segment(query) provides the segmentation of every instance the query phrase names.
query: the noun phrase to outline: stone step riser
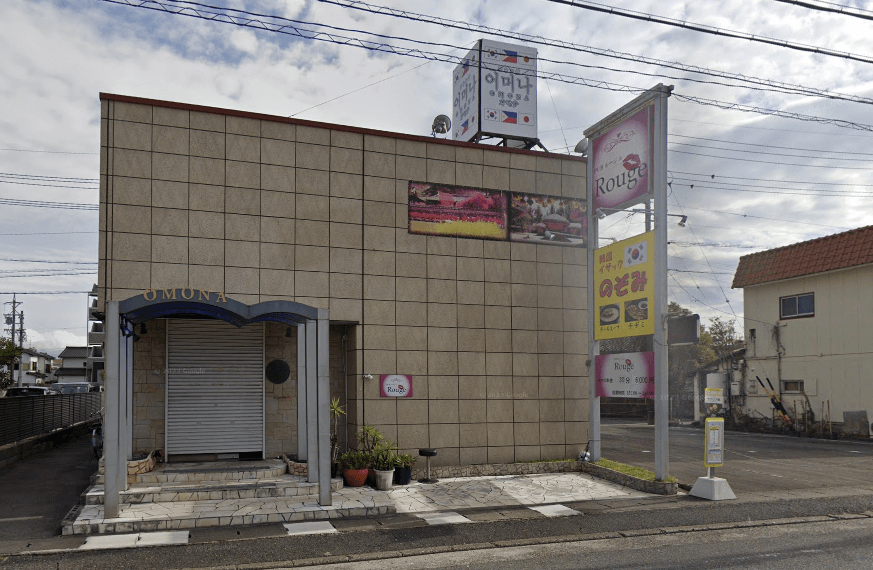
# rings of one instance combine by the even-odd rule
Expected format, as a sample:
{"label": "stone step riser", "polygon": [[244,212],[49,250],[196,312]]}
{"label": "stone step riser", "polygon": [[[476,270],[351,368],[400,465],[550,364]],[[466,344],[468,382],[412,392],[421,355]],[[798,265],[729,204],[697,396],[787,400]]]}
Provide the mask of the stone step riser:
{"label": "stone step riser", "polygon": [[211,517],[155,521],[149,520],[113,523],[91,523],[77,522],[64,526],[61,532],[65,535],[80,535],[141,532],[165,530],[180,530],[196,528],[290,522],[334,519],[352,517],[374,516],[397,513],[394,506],[363,507],[322,511],[317,510],[282,514],[244,515],[239,516]]}
{"label": "stone step riser", "polygon": [[[252,471],[205,473],[166,473],[154,472],[138,475],[128,475],[128,484],[157,484],[175,482],[229,481],[244,479],[264,479],[277,477],[287,474],[287,468]],[[105,476],[99,473],[91,476],[91,485],[105,484]]]}
{"label": "stone step riser", "polygon": [[[295,486],[291,485],[271,487],[258,487],[239,489],[201,490],[150,492],[146,493],[124,492],[120,498],[122,503],[131,504],[215,500],[285,497],[304,496],[318,496],[318,485]],[[103,494],[86,496],[85,503],[89,505],[104,504]],[[342,488],[342,482],[332,482],[332,491],[336,492]]]}

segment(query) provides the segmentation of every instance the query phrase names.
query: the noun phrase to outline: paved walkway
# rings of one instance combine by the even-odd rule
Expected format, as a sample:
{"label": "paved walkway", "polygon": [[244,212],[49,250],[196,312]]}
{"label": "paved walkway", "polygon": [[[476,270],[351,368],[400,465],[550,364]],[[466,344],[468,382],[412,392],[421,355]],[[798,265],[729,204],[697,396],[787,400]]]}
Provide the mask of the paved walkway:
{"label": "paved walkway", "polygon": [[245,498],[155,503],[121,504],[118,518],[105,519],[103,504],[83,506],[71,528],[75,534],[94,534],[148,531],[159,531],[248,524],[295,522],[402,513],[421,513],[470,509],[528,506],[614,498],[643,498],[649,495],[579,473],[523,475],[444,479],[434,484],[414,483],[385,492],[366,487],[352,488],[346,487],[334,493],[332,506],[320,506],[315,496]]}

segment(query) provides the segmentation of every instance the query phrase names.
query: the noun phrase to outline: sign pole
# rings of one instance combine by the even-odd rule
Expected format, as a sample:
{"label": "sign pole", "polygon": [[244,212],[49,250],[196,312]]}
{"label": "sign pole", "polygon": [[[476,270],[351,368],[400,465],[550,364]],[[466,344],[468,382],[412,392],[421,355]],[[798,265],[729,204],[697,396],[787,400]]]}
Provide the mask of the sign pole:
{"label": "sign pole", "polygon": [[667,306],[667,118],[667,102],[671,89],[659,85],[656,89],[660,92],[655,100],[654,149],[655,253],[655,289],[654,310],[655,324],[653,349],[655,354],[655,464],[655,472],[657,481],[664,481],[669,475],[669,419],[668,352],[666,328]]}
{"label": "sign pole", "polygon": [[589,364],[588,368],[589,380],[589,425],[588,448],[590,455],[590,461],[595,462],[601,460],[601,433],[600,400],[596,391],[596,358],[600,353],[600,341],[595,339],[595,280],[594,276],[595,252],[599,244],[599,218],[594,215],[591,189],[594,182],[592,167],[590,161],[586,166],[587,186],[589,199],[588,204],[588,238],[587,259],[588,269],[587,274],[588,312]]}

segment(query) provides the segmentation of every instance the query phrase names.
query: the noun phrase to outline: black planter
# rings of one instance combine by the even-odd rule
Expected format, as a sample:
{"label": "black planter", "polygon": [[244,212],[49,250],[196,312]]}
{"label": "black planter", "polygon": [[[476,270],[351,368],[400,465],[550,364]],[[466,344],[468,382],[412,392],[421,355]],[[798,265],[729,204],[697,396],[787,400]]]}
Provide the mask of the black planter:
{"label": "black planter", "polygon": [[398,485],[406,485],[410,483],[411,479],[411,466],[407,466],[405,467],[396,467],[394,471],[394,483]]}

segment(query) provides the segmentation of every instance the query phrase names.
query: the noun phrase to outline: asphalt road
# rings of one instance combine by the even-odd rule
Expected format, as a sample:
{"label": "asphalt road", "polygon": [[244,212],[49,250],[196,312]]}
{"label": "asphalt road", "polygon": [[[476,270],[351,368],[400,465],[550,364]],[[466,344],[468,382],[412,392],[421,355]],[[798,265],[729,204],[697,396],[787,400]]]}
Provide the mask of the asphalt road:
{"label": "asphalt road", "polygon": [[[727,431],[725,435],[725,462],[723,467],[716,469],[716,476],[725,478],[736,494],[808,490],[824,488],[856,488],[873,489],[873,445],[869,441],[829,440]],[[654,427],[642,423],[603,423],[601,449],[603,457],[628,464],[654,470]],[[692,485],[698,477],[707,475],[703,463],[703,429],[675,427],[669,430],[669,472],[683,484]]]}
{"label": "asphalt road", "polygon": [[59,444],[51,449],[23,459],[0,471],[0,540],[48,538],[59,534],[61,521],[77,502],[79,496],[89,485],[90,477],[97,469],[97,461],[94,457],[87,429],[79,429],[80,435]]}

